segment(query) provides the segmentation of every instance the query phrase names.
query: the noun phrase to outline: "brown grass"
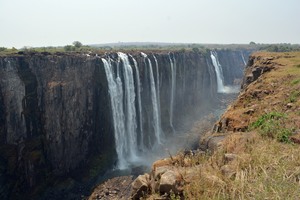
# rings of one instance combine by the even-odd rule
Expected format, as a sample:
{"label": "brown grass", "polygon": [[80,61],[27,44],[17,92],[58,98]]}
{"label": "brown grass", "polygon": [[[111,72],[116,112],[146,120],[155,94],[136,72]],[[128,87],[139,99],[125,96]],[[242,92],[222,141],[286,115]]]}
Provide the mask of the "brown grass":
{"label": "brown grass", "polygon": [[[188,199],[300,199],[300,148],[294,145],[279,143],[274,140],[268,139],[263,139],[254,133],[251,137],[245,138],[240,134],[235,134],[228,136],[224,143],[224,147],[216,152],[204,161],[193,182],[185,186],[185,198]],[[221,173],[222,169],[226,164],[234,172],[230,177]],[[237,158],[232,161],[227,162],[224,155],[229,153],[236,153]]]}

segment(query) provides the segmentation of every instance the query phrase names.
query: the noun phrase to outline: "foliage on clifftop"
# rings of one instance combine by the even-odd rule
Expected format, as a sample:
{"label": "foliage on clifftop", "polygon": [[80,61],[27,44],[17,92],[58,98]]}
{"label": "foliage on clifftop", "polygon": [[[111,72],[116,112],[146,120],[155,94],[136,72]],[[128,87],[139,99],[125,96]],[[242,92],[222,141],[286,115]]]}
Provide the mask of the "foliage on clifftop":
{"label": "foliage on clifftop", "polygon": [[25,47],[18,49],[14,48],[8,49],[10,48],[0,47],[0,56],[4,56],[16,54],[26,54],[41,53],[46,54],[69,53],[84,53],[103,54],[107,52],[115,52],[120,51],[130,53],[141,51],[148,53],[153,52],[157,53],[164,52],[194,52],[198,53],[200,52],[204,54],[209,53],[211,49],[236,50],[236,51],[247,50],[252,51],[257,50],[260,45],[236,44],[189,44],[181,43],[183,44],[171,43],[166,44],[164,43],[144,43],[146,44],[140,43],[134,44],[128,43],[121,43],[102,45],[84,45],[78,41],[74,41],[72,45],[59,46],[37,47]]}

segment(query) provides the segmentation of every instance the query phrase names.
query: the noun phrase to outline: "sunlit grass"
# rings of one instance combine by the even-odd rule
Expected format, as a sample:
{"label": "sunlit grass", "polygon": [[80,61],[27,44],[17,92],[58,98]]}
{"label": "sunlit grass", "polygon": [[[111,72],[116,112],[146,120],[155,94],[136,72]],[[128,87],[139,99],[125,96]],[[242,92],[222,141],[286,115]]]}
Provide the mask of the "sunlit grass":
{"label": "sunlit grass", "polygon": [[[300,169],[300,148],[294,145],[280,143],[271,139],[264,139],[258,136],[253,139],[242,143],[239,135],[233,135],[227,138],[224,148],[215,153],[203,163],[203,167],[199,171],[193,182],[185,187],[185,195],[186,199],[300,199],[299,189]],[[230,178],[221,173],[223,165],[229,165],[234,172]],[[228,162],[224,156],[227,153],[235,153],[238,148],[238,156],[235,160]],[[239,146],[235,144],[240,143]]]}

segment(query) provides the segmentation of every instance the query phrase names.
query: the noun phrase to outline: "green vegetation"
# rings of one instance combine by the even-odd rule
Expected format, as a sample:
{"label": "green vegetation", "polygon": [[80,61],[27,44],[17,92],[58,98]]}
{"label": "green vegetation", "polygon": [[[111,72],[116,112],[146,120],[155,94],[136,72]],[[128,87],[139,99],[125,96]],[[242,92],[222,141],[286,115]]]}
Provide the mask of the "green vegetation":
{"label": "green vegetation", "polygon": [[290,95],[287,101],[289,102],[287,103],[292,103],[296,102],[298,98],[300,95],[300,91],[293,91]]}
{"label": "green vegetation", "polygon": [[289,143],[290,141],[289,137],[292,135],[292,131],[287,128],[285,128],[285,120],[287,117],[284,113],[276,112],[275,111],[268,113],[264,114],[261,116],[254,122],[250,125],[250,129],[254,129],[257,128],[259,129],[259,133],[264,137],[269,137],[275,139],[277,139],[277,141],[282,142]]}
{"label": "green vegetation", "polygon": [[291,85],[296,85],[300,83],[300,79],[296,79],[292,81],[291,80]]}
{"label": "green vegetation", "polygon": [[15,48],[14,47],[10,49],[9,48],[1,47],[0,48],[0,57],[2,55],[13,54],[18,52],[19,51]]}
{"label": "green vegetation", "polygon": [[270,45],[265,44],[259,45],[259,50],[263,51],[276,52],[287,52],[296,51],[300,51],[300,45],[296,44],[287,44],[283,43],[285,44],[268,44]]}
{"label": "green vegetation", "polygon": [[75,48],[79,48],[83,46],[81,42],[77,41],[74,41],[73,44]]}

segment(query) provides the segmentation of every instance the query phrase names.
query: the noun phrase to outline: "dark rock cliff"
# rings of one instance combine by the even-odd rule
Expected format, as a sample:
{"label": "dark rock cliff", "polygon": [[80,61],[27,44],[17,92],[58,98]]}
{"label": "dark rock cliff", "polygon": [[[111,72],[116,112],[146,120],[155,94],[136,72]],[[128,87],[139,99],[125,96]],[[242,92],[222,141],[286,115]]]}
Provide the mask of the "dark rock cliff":
{"label": "dark rock cliff", "polygon": [[[74,54],[49,54],[45,55],[36,53],[32,55],[28,54],[0,57],[0,198],[7,199],[27,198],[33,198],[32,194],[40,192],[58,177],[78,177],[78,174],[92,176],[109,168],[116,162],[116,155],[107,79],[101,58],[97,56]],[[153,67],[157,58],[158,71],[154,70],[154,78],[160,80],[158,86],[160,93],[161,121],[163,131],[168,135],[173,131],[170,125],[170,102],[172,79],[170,57],[176,65],[176,88],[174,96],[174,124],[176,130],[189,112],[198,111],[199,106],[208,107],[215,99],[217,91],[215,71],[208,55],[194,52],[176,52],[172,53],[148,53]],[[142,85],[143,117],[143,126],[147,135],[154,131],[150,119],[152,114],[150,93],[149,68],[143,57],[137,52],[132,55],[137,60]],[[232,75],[226,83],[233,83],[232,78],[241,78],[239,72],[231,72],[231,66],[237,66],[238,71],[244,67],[239,53],[219,52],[220,63],[227,67],[224,72],[226,81],[227,73]],[[103,57],[117,58],[116,54],[112,53]],[[118,66],[117,59],[112,59],[113,65]],[[133,59],[129,60],[133,66]]]}

